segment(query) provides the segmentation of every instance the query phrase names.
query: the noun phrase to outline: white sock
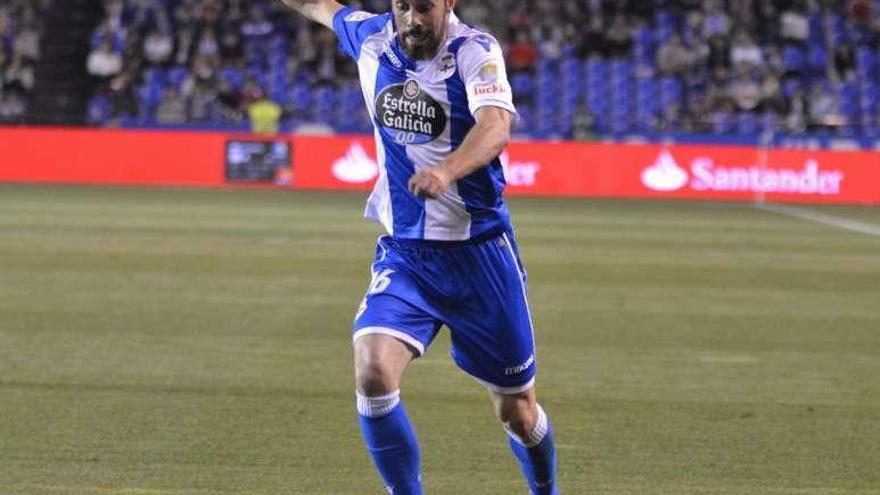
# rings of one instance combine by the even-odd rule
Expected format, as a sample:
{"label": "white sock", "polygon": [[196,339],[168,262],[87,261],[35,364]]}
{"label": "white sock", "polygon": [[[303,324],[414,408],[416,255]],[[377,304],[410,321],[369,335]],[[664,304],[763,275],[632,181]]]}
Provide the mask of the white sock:
{"label": "white sock", "polygon": [[376,397],[367,397],[358,392],[356,393],[358,413],[363,416],[371,418],[376,418],[384,416],[391,412],[400,402],[400,390],[395,390],[389,394]]}
{"label": "white sock", "polygon": [[548,419],[546,414],[541,406],[537,404],[538,414],[538,419],[528,438],[524,439],[512,431],[505,427],[507,434],[516,441],[528,448],[536,447],[543,439],[546,436],[548,428]]}

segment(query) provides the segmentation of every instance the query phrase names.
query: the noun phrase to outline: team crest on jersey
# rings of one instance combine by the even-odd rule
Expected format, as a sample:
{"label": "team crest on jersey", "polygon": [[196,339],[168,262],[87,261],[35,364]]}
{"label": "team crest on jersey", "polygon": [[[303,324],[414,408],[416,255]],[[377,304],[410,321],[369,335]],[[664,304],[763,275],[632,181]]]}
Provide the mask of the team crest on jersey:
{"label": "team crest on jersey", "polygon": [[421,89],[417,81],[410,79],[404,84],[403,88],[403,92],[404,96],[410,99],[416,98],[421,93]]}
{"label": "team crest on jersey", "polygon": [[396,143],[405,145],[412,144],[425,144],[438,138],[443,132],[447,123],[447,117],[443,106],[421,88],[417,81],[410,79],[404,83],[391,85],[383,89],[375,99],[375,115],[381,130],[393,139]]}
{"label": "team crest on jersey", "polygon": [[369,12],[363,11],[356,11],[351,13],[344,18],[344,21],[351,22],[356,22],[365,20],[370,18],[377,17],[377,15]]}
{"label": "team crest on jersey", "polygon": [[455,55],[448,53],[441,58],[440,63],[439,71],[443,74],[453,71],[456,67]]}

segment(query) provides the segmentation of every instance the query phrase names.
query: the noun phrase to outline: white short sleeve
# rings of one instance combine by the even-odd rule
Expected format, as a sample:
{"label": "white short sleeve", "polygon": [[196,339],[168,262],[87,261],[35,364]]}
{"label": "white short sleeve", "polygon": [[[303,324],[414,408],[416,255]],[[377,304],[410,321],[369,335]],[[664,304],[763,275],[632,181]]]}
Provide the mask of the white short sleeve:
{"label": "white short sleeve", "polygon": [[469,104],[469,109],[472,115],[482,106],[496,106],[517,114],[512,99],[512,90],[508,80],[502,50],[494,37],[486,34],[479,34],[466,40],[459,50],[458,61],[460,72],[466,88]]}

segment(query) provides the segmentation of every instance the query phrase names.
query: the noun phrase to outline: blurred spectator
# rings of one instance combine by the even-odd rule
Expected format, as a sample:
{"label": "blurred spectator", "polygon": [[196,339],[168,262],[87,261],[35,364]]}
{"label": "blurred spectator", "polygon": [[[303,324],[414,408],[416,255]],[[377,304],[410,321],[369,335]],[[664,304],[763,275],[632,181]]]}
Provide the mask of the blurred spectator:
{"label": "blurred spectator", "polygon": [[14,55],[11,61],[4,71],[3,80],[4,86],[6,90],[10,90],[25,95],[29,94],[33,88],[35,82],[33,65],[25,62],[20,55]]}
{"label": "blurred spectator", "polygon": [[728,87],[728,94],[740,111],[751,111],[756,109],[761,101],[762,97],[761,87],[750,77],[748,71],[740,71],[736,78],[732,81]]}
{"label": "blurred spectator", "polygon": [[189,96],[188,100],[189,104],[189,119],[194,122],[201,123],[207,122],[213,117],[214,105],[217,98],[217,93],[213,85],[196,85]]}
{"label": "blurred spectator", "polygon": [[739,31],[736,36],[730,50],[730,60],[733,67],[736,70],[744,68],[749,69],[761,66],[764,63],[762,51],[748,33],[744,31]]}
{"label": "blurred spectator", "polygon": [[457,8],[457,12],[462,21],[472,25],[485,26],[489,17],[490,12],[487,4],[483,2],[461,2]]}
{"label": "blurred spectator", "polygon": [[588,28],[583,35],[582,41],[578,49],[578,53],[580,58],[586,59],[594,57],[604,57],[608,55],[607,39],[606,41],[602,17],[598,15],[594,15],[590,17]]}
{"label": "blurred spectator", "polygon": [[852,45],[847,43],[841,43],[835,48],[834,52],[833,61],[834,75],[837,80],[852,80],[855,76],[855,51]]}
{"label": "blurred spectator", "polygon": [[36,62],[40,57],[40,35],[36,26],[32,23],[27,23],[16,34],[13,49],[14,53],[21,56],[26,62]]}
{"label": "blurred spectator", "polygon": [[664,75],[679,75],[686,71],[694,61],[694,53],[683,46],[680,38],[677,34],[673,34],[666,43],[661,46],[657,51],[656,60],[657,69]]}
{"label": "blurred spectator", "polygon": [[755,1],[754,4],[758,40],[762,43],[776,43],[780,38],[780,25],[778,12],[773,2],[769,1]]}
{"label": "blurred spectator", "polygon": [[785,99],[782,93],[782,88],[780,82],[780,78],[770,71],[765,71],[761,81],[760,92],[760,100],[759,109],[767,112],[771,112],[777,114],[781,114],[785,113],[786,107]]}
{"label": "blurred spectator", "polygon": [[563,47],[562,46],[562,32],[558,29],[552,29],[544,28],[539,36],[542,41],[538,45],[538,54],[540,59],[555,61],[559,60],[562,56]]}
{"label": "blurred spectator", "polygon": [[164,90],[162,98],[156,110],[156,121],[161,124],[168,125],[177,125],[187,123],[187,118],[186,103],[177,89],[173,87],[169,87]]}
{"label": "blurred spectator", "polygon": [[216,83],[217,73],[214,59],[204,56],[197,56],[193,61],[190,71],[183,82],[183,93],[187,94],[192,92],[196,86],[213,87]]}
{"label": "blurred spectator", "polygon": [[164,65],[170,62],[174,47],[174,40],[169,32],[157,29],[153,29],[146,37],[143,44],[143,51],[144,57],[148,63],[155,65]]}
{"label": "blurred spectator", "polygon": [[225,65],[238,66],[241,64],[244,55],[244,51],[241,38],[238,32],[234,30],[227,30],[222,37],[220,45],[220,55]]}
{"label": "blurred spectator", "polygon": [[112,106],[112,111],[110,118],[115,123],[124,118],[136,116],[138,113],[137,103],[133,88],[134,76],[133,71],[126,70],[118,76],[111,80],[109,84],[110,98]]}
{"label": "blurred spectator", "polygon": [[175,50],[174,63],[180,66],[184,66],[189,64],[191,56],[191,52],[193,51],[194,33],[191,27],[184,27],[177,31],[175,46]]}
{"label": "blurred spectator", "polygon": [[572,139],[580,141],[588,141],[596,139],[595,126],[595,119],[586,104],[582,104],[575,112],[572,124]]}
{"label": "blurred spectator", "polygon": [[708,40],[714,36],[720,36],[725,37],[729,34],[731,27],[731,20],[727,13],[723,10],[723,6],[719,0],[705,0],[704,5],[705,16],[704,19],[704,35]]}
{"label": "blurred spectator", "polygon": [[725,37],[718,35],[708,38],[708,48],[707,63],[709,71],[713,72],[718,69],[727,69],[731,66],[730,57],[730,50]]}
{"label": "blurred spectator", "polygon": [[633,42],[632,37],[632,31],[623,14],[618,13],[612,19],[611,24],[607,31],[606,36],[609,57],[628,57],[631,52]]}
{"label": "blurred spectator", "polygon": [[808,127],[814,129],[836,127],[842,125],[842,119],[839,111],[838,104],[833,92],[825,90],[821,84],[814,84],[811,91],[808,105],[809,113],[809,120]]}
{"label": "blurred spectator", "polygon": [[529,36],[527,31],[517,31],[513,42],[508,49],[508,64],[510,72],[523,71],[533,71],[537,60],[537,51]]}
{"label": "blurred spectator", "polygon": [[216,108],[217,114],[224,122],[237,123],[241,121],[242,117],[242,99],[241,95],[230,81],[224,78],[220,80],[217,95],[217,104]]}
{"label": "blurred spectator", "polygon": [[120,73],[123,67],[123,62],[122,55],[113,49],[112,40],[108,39],[103,39],[97,49],[93,50],[89,55],[87,59],[87,70],[89,74],[101,80],[106,80]]}
{"label": "blurred spectator", "polygon": [[249,12],[248,20],[243,23],[241,27],[241,32],[245,39],[255,39],[266,38],[273,33],[273,25],[267,20],[263,9],[257,5],[251,5]]}
{"label": "blurred spectator", "polygon": [[779,49],[777,45],[768,45],[764,52],[764,62],[766,69],[774,73],[782,74],[785,70],[785,66]]}
{"label": "blurred spectator", "polygon": [[785,130],[794,133],[800,133],[805,131],[807,127],[807,107],[805,94],[802,89],[798,88],[794,92],[789,98],[788,106],[789,110],[785,118]]}
{"label": "blurred spectator", "polygon": [[195,52],[196,56],[208,58],[219,62],[220,52],[220,44],[213,29],[206,28],[201,31],[198,42],[196,44]]}
{"label": "blurred spectator", "polygon": [[282,111],[278,104],[261,95],[257,99],[249,104],[247,108],[248,115],[251,123],[251,131],[258,134],[276,134],[279,130],[280,119]]}
{"label": "blurred spectator", "polygon": [[23,95],[19,91],[14,90],[10,91],[4,91],[2,97],[0,97],[0,123],[11,124],[18,124],[22,122],[26,108],[26,101]]}
{"label": "blurred spectator", "polygon": [[783,39],[789,41],[800,43],[805,43],[809,35],[809,25],[807,17],[803,12],[794,9],[790,9],[783,12],[780,17],[781,33]]}

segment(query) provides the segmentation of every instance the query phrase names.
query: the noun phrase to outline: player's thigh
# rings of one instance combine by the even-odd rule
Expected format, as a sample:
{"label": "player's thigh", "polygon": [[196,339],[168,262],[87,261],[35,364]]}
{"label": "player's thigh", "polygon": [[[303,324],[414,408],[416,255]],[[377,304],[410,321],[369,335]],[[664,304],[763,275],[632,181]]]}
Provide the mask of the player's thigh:
{"label": "player's thigh", "polygon": [[354,341],[354,360],[356,383],[359,392],[368,396],[384,395],[400,388],[400,383],[408,364],[418,355],[413,348],[397,338],[382,334],[368,334],[362,336]]}
{"label": "player's thigh", "polygon": [[453,346],[452,355],[458,366],[495,392],[502,394],[514,394],[526,391],[533,386],[536,368],[534,336],[525,288],[525,277],[511,241],[505,236],[479,246],[478,261],[481,269],[472,271],[474,275],[469,279],[470,297],[476,304],[462,305],[462,309],[451,312],[447,321],[450,328]]}

